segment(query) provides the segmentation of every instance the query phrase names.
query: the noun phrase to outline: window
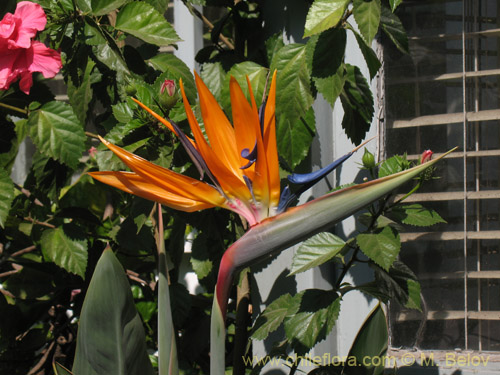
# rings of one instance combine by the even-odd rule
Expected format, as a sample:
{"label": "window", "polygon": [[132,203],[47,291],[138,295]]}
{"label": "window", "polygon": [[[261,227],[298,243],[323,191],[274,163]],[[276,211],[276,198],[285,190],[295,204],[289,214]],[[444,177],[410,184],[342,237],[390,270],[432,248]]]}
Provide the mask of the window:
{"label": "window", "polygon": [[410,157],[417,158],[422,151],[430,149],[439,154],[457,145],[460,149],[438,165],[435,175],[439,177],[410,198],[438,211],[448,223],[426,228],[413,228],[401,237],[403,244],[401,258],[415,272],[421,283],[423,300],[423,313],[391,306],[391,343],[393,347],[416,347],[423,349],[500,351],[500,97],[499,93],[500,73],[500,7],[497,0],[405,0],[397,13],[408,32],[411,54],[407,57],[391,46],[384,47],[385,122],[386,156],[407,151]]}

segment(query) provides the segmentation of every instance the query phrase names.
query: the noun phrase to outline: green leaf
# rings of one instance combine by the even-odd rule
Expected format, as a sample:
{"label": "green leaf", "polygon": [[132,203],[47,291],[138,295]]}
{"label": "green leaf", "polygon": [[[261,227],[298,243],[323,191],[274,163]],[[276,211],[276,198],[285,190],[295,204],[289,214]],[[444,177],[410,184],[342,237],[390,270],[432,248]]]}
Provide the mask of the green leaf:
{"label": "green leaf", "polygon": [[146,350],[145,337],[142,322],[135,308],[131,290],[123,268],[110,249],[104,251],[98,262],[88,289],[81,312],[74,365],[72,370],[74,374],[83,375],[136,374],[153,375],[153,369]]}
{"label": "green leaf", "polygon": [[252,330],[252,338],[258,340],[264,340],[268,335],[279,327],[285,318],[292,302],[292,298],[289,293],[282,295],[267,306],[257,319]]}
{"label": "green leaf", "polygon": [[439,223],[446,223],[446,221],[434,210],[426,208],[419,204],[409,204],[395,207],[391,213],[391,217],[394,217],[398,220],[405,224],[424,227],[433,225]]}
{"label": "green leaf", "polygon": [[354,29],[351,28],[351,30],[354,34],[359,47],[362,53],[370,73],[370,79],[374,78],[381,66],[381,63],[373,50]]}
{"label": "green leaf", "polygon": [[130,0],[91,0],[91,4],[92,14],[96,16],[106,15],[107,14],[116,9],[117,9]]}
{"label": "green leaf", "polygon": [[380,166],[378,173],[378,177],[381,178],[392,174],[397,173],[409,167],[409,163],[404,156],[395,155],[390,158],[384,161]]}
{"label": "green leaf", "polygon": [[65,225],[63,226],[45,230],[42,235],[41,240],[41,247],[44,257],[69,272],[80,276],[84,278],[87,265],[88,252],[87,251],[87,241],[83,232],[74,226]]}
{"label": "green leaf", "polygon": [[409,52],[408,38],[405,30],[399,17],[393,13],[386,7],[382,5],[381,12],[381,26],[382,30],[386,33],[396,46],[401,52],[408,54]]}
{"label": "green leaf", "polygon": [[311,142],[315,134],[315,117],[313,108],[311,107],[304,117],[298,119],[293,122],[285,117],[281,117],[277,125],[277,138],[278,152],[280,156],[288,165],[291,170],[292,170],[307,156]]}
{"label": "green leaf", "polygon": [[[322,34],[314,36],[306,43],[306,54],[307,64],[312,77],[323,78],[329,77],[337,73],[338,69],[341,67],[344,57],[346,45],[346,38],[347,38],[345,29],[332,29],[321,33]],[[335,49],[331,47],[335,45]]]}
{"label": "green leaf", "polygon": [[341,100],[344,111],[344,116],[342,122],[342,126],[347,136],[354,144],[359,145],[364,138],[370,127],[374,111],[374,103],[372,93],[368,83],[358,67],[346,63],[346,79],[343,90],[340,95]]}
{"label": "green leaf", "polygon": [[148,60],[150,65],[164,73],[171,75],[171,79],[178,81],[182,79],[188,100],[193,103],[196,99],[197,93],[193,75],[189,68],[184,62],[174,55],[169,53],[161,53]]}
{"label": "green leaf", "polygon": [[128,33],[146,42],[160,46],[169,45],[181,41],[173,28],[157,10],[150,4],[143,2],[134,1],[126,5],[121,9],[117,16],[115,28]]}
{"label": "green leaf", "polygon": [[396,259],[399,253],[401,245],[399,235],[399,233],[392,228],[388,226],[374,233],[362,233],[357,236],[356,240],[360,248],[365,255],[387,271]]}
{"label": "green leaf", "polygon": [[85,143],[86,139],[84,131],[75,114],[71,106],[66,103],[59,101],[53,101],[45,104],[39,109],[30,113],[28,120],[30,128],[30,135],[38,149],[44,154],[62,162],[73,168],[77,167],[79,159],[85,149]]}
{"label": "green leaf", "polygon": [[339,237],[327,232],[322,232],[310,238],[302,243],[294,255],[292,263],[290,275],[293,275],[307,270],[322,264],[334,257],[344,248],[345,242]]}
{"label": "green leaf", "polygon": [[284,323],[285,332],[288,339],[290,339],[295,350],[299,354],[308,352],[315,344],[324,339],[334,326],[340,311],[340,299],[336,292],[313,289],[308,289],[294,296],[292,300],[286,317]]}
{"label": "green leaf", "polygon": [[[372,311],[360,329],[347,356],[348,360],[343,370],[343,374],[350,375],[378,375],[384,372],[385,363],[384,359],[388,348],[388,329],[384,312],[381,305],[379,303]],[[366,358],[371,358],[373,361],[366,362]],[[372,359],[381,359],[379,362]],[[373,364],[379,364],[375,367]]]}
{"label": "green leaf", "polygon": [[133,117],[134,113],[132,107],[127,103],[129,102],[121,102],[111,106],[113,114],[113,115],[118,122],[123,124],[127,123],[133,119]]}
{"label": "green leaf", "polygon": [[85,124],[90,101],[93,99],[93,92],[92,85],[100,80],[101,76],[98,72],[94,72],[93,70],[96,64],[90,59],[89,59],[82,78],[81,82],[77,85],[74,84],[72,79],[68,79],[67,83],[68,89],[67,91],[70,103],[81,124]]}
{"label": "green leaf", "polygon": [[334,104],[341,93],[343,89],[346,79],[345,68],[342,64],[336,73],[330,77],[326,78],[319,78],[313,77],[313,81],[315,85],[318,92],[320,92],[333,108]]}
{"label": "green leaf", "polygon": [[267,57],[267,61],[270,62],[273,60],[276,53],[278,51],[285,45],[283,39],[283,33],[276,33],[270,37],[265,41],[266,53]]}
{"label": "green leaf", "polygon": [[337,25],[341,19],[350,0],[315,0],[308,12],[305,25],[304,38],[321,32]]}
{"label": "green leaf", "polygon": [[168,8],[168,3],[171,1],[167,0],[146,0],[146,2],[147,2],[153,6],[160,14],[165,14]]}
{"label": "green leaf", "polygon": [[407,265],[400,261],[396,260],[388,271],[384,270],[376,265],[371,264],[370,267],[374,269],[375,277],[374,285],[375,284],[378,290],[386,295],[391,299],[395,299],[403,306],[414,309],[421,310],[420,285],[415,274],[413,272]]}
{"label": "green leaf", "polygon": [[4,228],[11,206],[15,194],[14,185],[8,173],[5,169],[0,169],[0,227]]}
{"label": "green leaf", "polygon": [[130,74],[127,66],[124,60],[122,55],[116,50],[111,47],[108,43],[104,43],[93,46],[92,50],[97,58],[110,69],[114,71],[121,72],[126,74]]}
{"label": "green leaf", "polygon": [[276,54],[271,64],[270,71],[278,70],[276,105],[277,110],[276,117],[281,120],[284,118],[288,119],[293,123],[306,114],[313,102],[310,85],[310,76],[306,58],[306,46],[302,44],[289,44],[280,49]]}
{"label": "green leaf", "polygon": [[389,1],[391,8],[392,12],[394,12],[398,6],[402,3],[403,0],[389,0]]}
{"label": "green leaf", "polygon": [[221,93],[226,74],[220,62],[216,62],[214,63],[207,63],[203,64],[201,73],[201,77],[216,99],[219,103],[221,100]]}
{"label": "green leaf", "polygon": [[193,270],[196,274],[198,278],[200,280],[208,276],[212,270],[213,268],[213,264],[211,260],[207,259],[198,259],[191,257],[190,260]]}
{"label": "green leaf", "polygon": [[86,13],[90,13],[92,10],[91,4],[91,0],[76,0],[77,7],[83,12]]}
{"label": "green leaf", "polygon": [[353,0],[353,15],[359,28],[360,32],[364,39],[367,44],[371,44],[371,43],[377,32],[379,27],[381,15],[381,4],[380,0]]}
{"label": "green leaf", "polygon": [[222,105],[227,114],[232,117],[229,88],[230,77],[233,76],[239,84],[246,96],[248,101],[250,99],[246,77],[248,76],[255,98],[257,106],[261,104],[268,74],[268,69],[261,66],[261,65],[249,61],[234,65],[226,75],[224,83],[222,87],[221,96]]}

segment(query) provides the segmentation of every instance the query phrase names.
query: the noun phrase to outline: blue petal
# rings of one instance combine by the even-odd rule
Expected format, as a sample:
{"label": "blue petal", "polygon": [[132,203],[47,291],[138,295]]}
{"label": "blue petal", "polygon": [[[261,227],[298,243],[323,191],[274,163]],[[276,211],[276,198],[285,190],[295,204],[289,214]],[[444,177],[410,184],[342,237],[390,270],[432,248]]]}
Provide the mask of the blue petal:
{"label": "blue petal", "polygon": [[248,148],[243,149],[241,152],[241,156],[250,161],[244,166],[240,167],[240,169],[246,169],[250,167],[250,166],[254,164],[257,158],[257,142],[256,140],[253,150],[250,152]]}
{"label": "blue petal", "polygon": [[297,174],[295,173],[287,177],[289,181],[295,184],[314,184],[324,177],[326,175],[332,171],[350,157],[354,153],[350,152],[335,161],[329,165],[317,171],[305,174]]}
{"label": "blue petal", "polygon": [[296,195],[291,193],[289,186],[286,186],[281,193],[277,211],[277,213],[280,213],[284,211],[289,205],[292,201],[292,200],[296,198]]}

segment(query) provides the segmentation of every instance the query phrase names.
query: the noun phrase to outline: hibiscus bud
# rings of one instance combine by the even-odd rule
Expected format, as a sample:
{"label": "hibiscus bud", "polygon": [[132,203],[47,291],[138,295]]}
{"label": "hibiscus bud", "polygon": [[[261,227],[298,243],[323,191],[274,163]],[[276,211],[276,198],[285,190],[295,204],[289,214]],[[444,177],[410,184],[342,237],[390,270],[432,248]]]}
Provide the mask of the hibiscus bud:
{"label": "hibiscus bud", "polygon": [[176,86],[174,81],[166,79],[162,84],[160,89],[159,102],[164,109],[169,110],[176,104],[179,99],[176,90]]}
{"label": "hibiscus bud", "polygon": [[375,165],[375,160],[374,156],[371,152],[370,153],[366,147],[365,150],[364,154],[362,158],[362,161],[364,168],[369,169],[374,168],[376,164]]}
{"label": "hibiscus bud", "polygon": [[420,161],[421,165],[422,164],[428,161],[430,161],[433,154],[434,153],[430,150],[426,150],[422,153]]}
{"label": "hibiscus bud", "polygon": [[128,96],[134,96],[137,92],[136,86],[132,83],[125,87],[125,91]]}

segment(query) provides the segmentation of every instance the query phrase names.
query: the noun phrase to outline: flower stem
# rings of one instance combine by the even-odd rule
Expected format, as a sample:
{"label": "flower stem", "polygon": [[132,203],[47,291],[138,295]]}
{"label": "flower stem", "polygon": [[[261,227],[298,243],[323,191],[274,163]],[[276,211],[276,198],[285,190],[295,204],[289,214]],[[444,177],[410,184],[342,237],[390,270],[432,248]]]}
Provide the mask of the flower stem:
{"label": "flower stem", "polygon": [[26,115],[28,114],[28,111],[25,109],[20,108],[3,103],[0,102],[0,107],[4,107],[4,108],[18,112],[23,114]]}

